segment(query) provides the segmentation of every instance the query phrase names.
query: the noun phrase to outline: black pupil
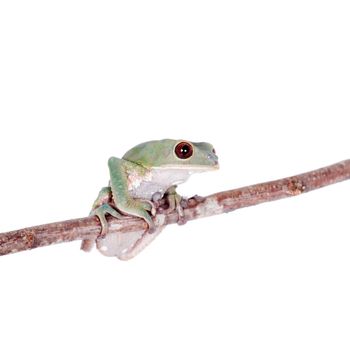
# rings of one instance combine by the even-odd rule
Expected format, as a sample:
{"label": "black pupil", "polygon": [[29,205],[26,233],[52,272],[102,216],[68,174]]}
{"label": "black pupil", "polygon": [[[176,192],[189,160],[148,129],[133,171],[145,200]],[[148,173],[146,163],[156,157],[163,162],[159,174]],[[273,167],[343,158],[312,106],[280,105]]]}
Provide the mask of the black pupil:
{"label": "black pupil", "polygon": [[189,146],[187,145],[183,145],[181,149],[181,153],[185,155],[190,151]]}

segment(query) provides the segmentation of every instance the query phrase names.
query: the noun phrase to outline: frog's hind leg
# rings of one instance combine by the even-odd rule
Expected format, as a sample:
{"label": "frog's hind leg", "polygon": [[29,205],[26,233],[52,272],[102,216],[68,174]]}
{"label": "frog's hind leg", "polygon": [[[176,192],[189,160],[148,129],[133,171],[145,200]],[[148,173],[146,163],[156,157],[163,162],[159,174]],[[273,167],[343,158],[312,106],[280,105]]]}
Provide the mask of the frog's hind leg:
{"label": "frog's hind leg", "polygon": [[[122,214],[118,212],[109,204],[112,200],[112,193],[110,187],[103,187],[100,192],[98,196],[94,203],[91,211],[89,215],[92,216],[96,215],[99,219],[101,224],[101,232],[100,237],[104,237],[108,230],[108,224],[105,215],[108,214],[119,219],[123,218]],[[95,240],[90,239],[88,240],[83,240],[81,245],[81,249],[88,252],[93,248]]]}

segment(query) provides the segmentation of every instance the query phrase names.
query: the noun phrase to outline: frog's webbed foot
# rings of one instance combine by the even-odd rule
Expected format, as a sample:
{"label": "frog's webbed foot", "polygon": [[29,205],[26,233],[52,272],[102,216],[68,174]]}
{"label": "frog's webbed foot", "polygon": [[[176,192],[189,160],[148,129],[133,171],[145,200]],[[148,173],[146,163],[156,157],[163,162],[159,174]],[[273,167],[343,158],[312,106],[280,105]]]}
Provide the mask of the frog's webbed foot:
{"label": "frog's webbed foot", "polygon": [[101,231],[98,237],[99,240],[99,238],[103,238],[107,235],[108,231],[108,223],[106,218],[106,214],[108,214],[116,218],[121,220],[126,219],[126,216],[125,216],[121,214],[115,209],[108,204],[102,204],[101,206],[95,209],[94,209],[90,212],[90,216],[96,216],[99,218],[101,225]]}
{"label": "frog's webbed foot", "polygon": [[[151,234],[155,232],[156,228],[155,224],[152,219],[152,216],[155,216],[156,212],[156,207],[154,203],[152,201],[143,199],[139,199],[135,200],[134,204],[136,211],[136,216],[138,216],[144,219],[148,225],[148,228],[147,233]],[[150,213],[151,215],[148,214]]]}
{"label": "frog's webbed foot", "polygon": [[164,196],[168,206],[166,209],[162,209],[161,212],[167,214],[176,211],[178,215],[178,222],[176,222],[180,225],[185,224],[187,221],[185,217],[184,210],[186,206],[186,200],[179,195],[176,191],[176,186],[171,186],[167,191]]}
{"label": "frog's webbed foot", "polygon": [[[106,214],[108,214],[118,219],[126,219],[126,216],[125,216],[121,214],[107,203],[105,203],[100,206],[91,210],[89,216],[97,216],[100,222],[101,226],[101,231],[99,235],[96,240],[100,239],[105,238],[108,232],[108,223],[106,218]],[[81,249],[85,251],[89,251],[93,248],[94,242],[94,240],[83,240],[81,245]]]}
{"label": "frog's webbed foot", "polygon": [[[156,207],[154,203],[148,200],[140,199],[133,199],[125,203],[119,203],[118,210],[130,216],[124,216],[121,218],[139,217],[146,221],[148,227],[147,231],[142,228],[136,231],[125,233],[114,232],[103,236],[100,235],[96,241],[96,247],[104,256],[115,256],[122,260],[126,260],[131,258],[138,254],[142,250],[161,232],[164,227],[164,215],[159,215],[156,217],[154,222],[150,214],[155,215]],[[105,217],[100,218],[102,227],[109,227],[102,222],[107,223]],[[108,213],[112,215],[110,211]]]}
{"label": "frog's webbed foot", "polygon": [[118,204],[118,210],[125,215],[134,216],[141,218],[147,223],[148,227],[147,233],[151,233],[154,232],[156,228],[154,223],[152,219],[156,212],[156,205],[149,200],[130,198],[129,200],[120,202]]}

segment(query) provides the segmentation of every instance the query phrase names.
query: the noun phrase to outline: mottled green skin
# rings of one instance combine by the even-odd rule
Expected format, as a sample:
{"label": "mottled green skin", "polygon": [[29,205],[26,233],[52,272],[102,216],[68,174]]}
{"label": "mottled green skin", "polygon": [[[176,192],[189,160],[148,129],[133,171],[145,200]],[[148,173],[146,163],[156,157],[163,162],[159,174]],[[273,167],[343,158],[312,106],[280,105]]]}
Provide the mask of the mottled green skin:
{"label": "mottled green skin", "polygon": [[[94,204],[91,214],[99,216],[102,226],[102,235],[106,235],[108,226],[105,217],[107,213],[118,218],[124,218],[120,213],[135,216],[142,218],[148,223],[150,233],[154,230],[154,225],[150,213],[155,214],[155,207],[149,199],[149,190],[147,196],[143,196],[141,191],[137,198],[133,197],[131,188],[140,188],[150,189],[154,185],[152,175],[155,171],[157,175],[163,182],[163,193],[169,190],[174,199],[174,203],[179,204],[178,196],[175,191],[176,184],[183,181],[172,183],[171,175],[174,171],[181,175],[184,172],[184,180],[192,173],[216,169],[218,166],[218,161],[212,145],[208,143],[191,143],[193,147],[193,153],[191,157],[187,159],[179,159],[174,152],[175,146],[183,140],[164,139],[162,140],[145,142],[136,146],[130,150],[120,159],[115,157],[111,157],[108,162],[110,177],[110,182],[109,186],[102,189]],[[113,208],[110,204],[112,198]],[[140,187],[140,182],[145,187]]]}

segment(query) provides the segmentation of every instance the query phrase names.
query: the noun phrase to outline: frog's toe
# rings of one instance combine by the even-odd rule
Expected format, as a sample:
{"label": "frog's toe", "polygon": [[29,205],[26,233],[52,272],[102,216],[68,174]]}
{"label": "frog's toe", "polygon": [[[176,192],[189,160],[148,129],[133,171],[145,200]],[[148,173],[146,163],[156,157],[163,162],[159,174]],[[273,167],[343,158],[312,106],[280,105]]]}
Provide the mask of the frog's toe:
{"label": "frog's toe", "polygon": [[156,230],[156,226],[151,217],[148,213],[147,211],[144,211],[143,215],[140,216],[145,220],[148,225],[148,228],[147,233],[151,234],[155,232]]}
{"label": "frog's toe", "polygon": [[98,239],[103,238],[107,235],[108,231],[108,223],[106,218],[106,214],[108,214],[118,219],[125,219],[126,217],[107,204],[104,204],[99,207],[95,209],[90,212],[90,215],[94,215],[98,217],[101,224],[101,231],[98,237]]}
{"label": "frog's toe", "polygon": [[106,216],[106,212],[105,212],[99,208],[95,210],[94,210],[92,214],[93,215],[97,216],[100,222],[101,226],[101,231],[98,237],[97,237],[98,239],[103,238],[107,235],[108,231],[108,224],[105,214]]}
{"label": "frog's toe", "polygon": [[141,207],[145,210],[151,213],[151,214],[153,217],[156,213],[156,208],[155,204],[151,201],[149,200],[141,199],[140,202]]}
{"label": "frog's toe", "polygon": [[184,211],[184,207],[181,203],[182,200],[181,197],[177,200],[176,199],[175,209],[178,215],[178,219],[177,222],[179,225],[182,225],[186,223],[187,221]]}
{"label": "frog's toe", "polygon": [[148,227],[149,225],[147,232],[148,234],[152,234],[156,232],[156,227],[154,223],[153,222],[152,220],[152,224],[148,223]]}
{"label": "frog's toe", "polygon": [[187,222],[187,220],[184,214],[180,215],[180,213],[178,213],[178,217],[177,224],[182,225],[186,224]]}

